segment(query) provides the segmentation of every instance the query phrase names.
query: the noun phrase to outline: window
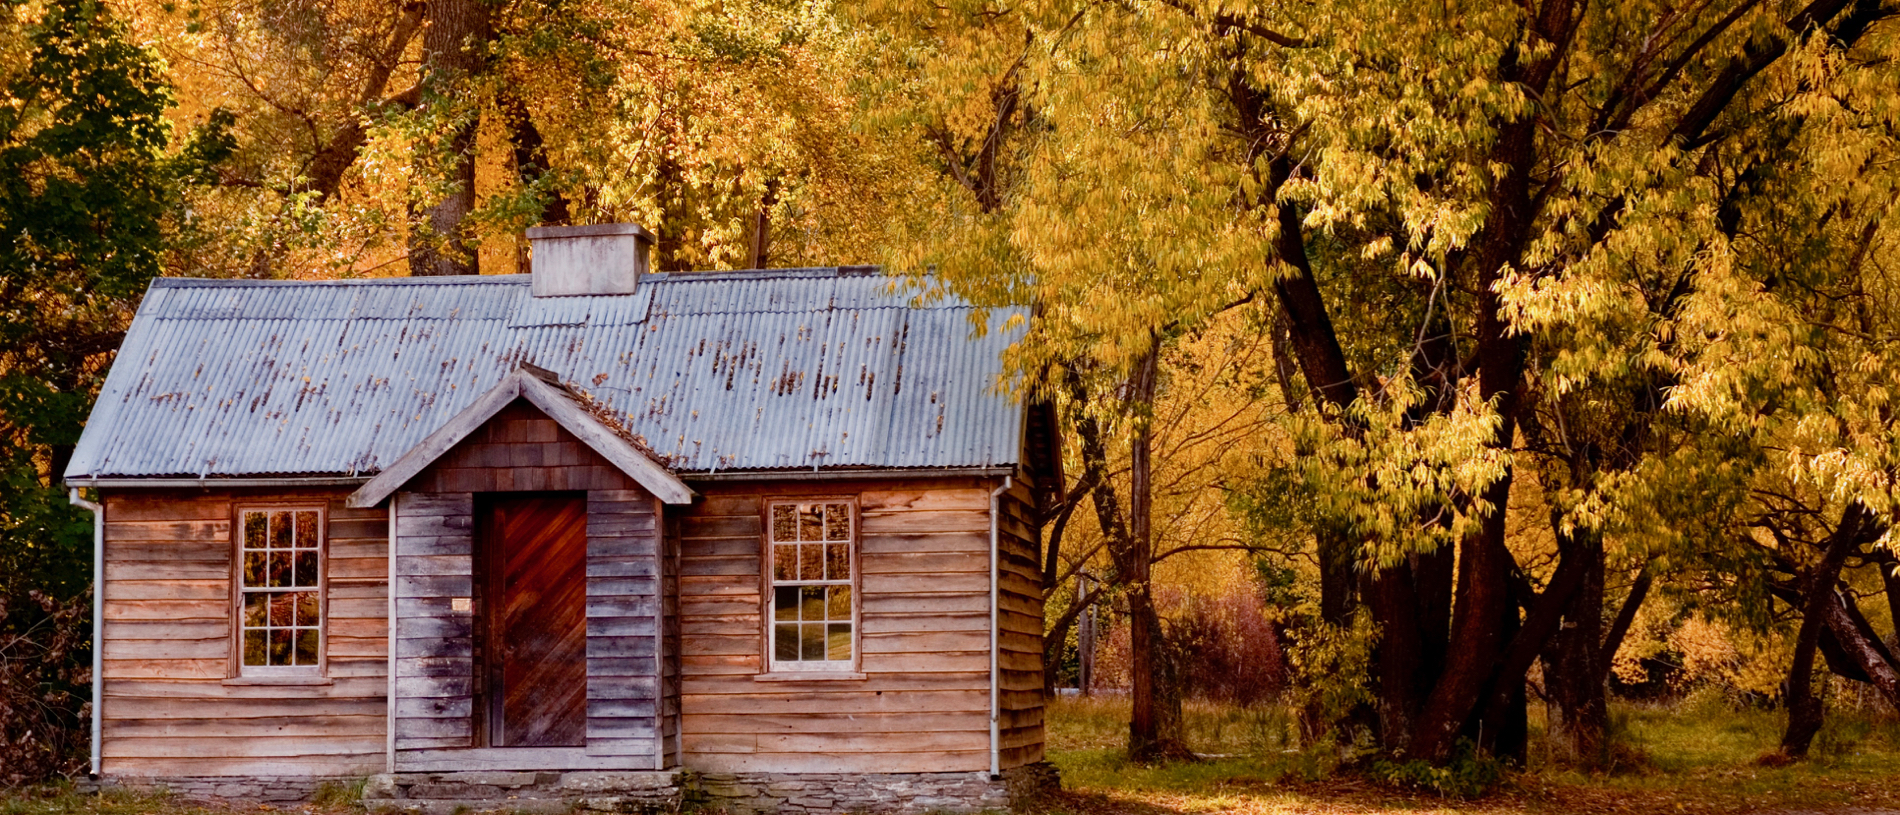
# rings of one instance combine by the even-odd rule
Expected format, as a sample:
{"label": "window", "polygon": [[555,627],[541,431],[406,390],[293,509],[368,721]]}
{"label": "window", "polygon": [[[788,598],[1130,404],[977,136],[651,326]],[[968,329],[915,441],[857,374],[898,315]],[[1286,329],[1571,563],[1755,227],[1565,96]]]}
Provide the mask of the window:
{"label": "window", "polygon": [[240,510],[238,618],[239,675],[318,674],[322,666],[323,572],[323,513],[320,508],[248,508]]}
{"label": "window", "polygon": [[851,502],[835,500],[770,503],[771,596],[770,651],[771,671],[823,670],[850,670],[855,657],[854,525]]}

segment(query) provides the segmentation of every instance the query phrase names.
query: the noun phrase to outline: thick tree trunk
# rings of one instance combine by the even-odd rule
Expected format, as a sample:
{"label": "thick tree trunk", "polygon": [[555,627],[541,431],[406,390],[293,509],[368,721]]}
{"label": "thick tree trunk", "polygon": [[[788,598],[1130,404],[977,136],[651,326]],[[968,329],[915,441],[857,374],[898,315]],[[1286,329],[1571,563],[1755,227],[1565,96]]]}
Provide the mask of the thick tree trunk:
{"label": "thick tree trunk", "polygon": [[[540,132],[525,101],[513,89],[502,92],[500,101],[507,116],[517,177],[523,185],[535,184],[553,171],[546,155],[544,137]],[[544,204],[539,224],[547,226],[566,225],[573,219],[568,199],[558,190],[549,190],[549,196]]]}
{"label": "thick tree trunk", "polygon": [[1858,547],[1865,527],[1871,520],[1866,510],[1857,502],[1845,509],[1840,523],[1829,538],[1821,559],[1811,567],[1802,581],[1802,622],[1797,635],[1789,677],[1786,684],[1787,725],[1781,743],[1782,752],[1793,759],[1805,757],[1823,722],[1823,704],[1813,690],[1813,678],[1818,642],[1826,626],[1825,617],[1841,569],[1850,553]]}
{"label": "thick tree trunk", "polygon": [[[477,259],[465,221],[474,208],[475,180],[474,146],[478,124],[473,117],[450,133],[446,191],[441,200],[424,209],[421,234],[412,234],[409,258],[410,271],[413,276],[477,274]],[[442,104],[469,91],[469,82],[483,70],[484,52],[493,36],[490,18],[491,5],[483,0],[433,0],[428,4],[427,23],[423,36],[424,104]]]}
{"label": "thick tree trunk", "polygon": [[1893,656],[1878,638],[1850,599],[1843,597],[1838,591],[1827,589],[1822,605],[1823,623],[1839,644],[1846,658],[1866,676],[1869,683],[1892,705],[1900,708],[1900,676]]}
{"label": "thick tree trunk", "polygon": [[1550,738],[1564,747],[1569,759],[1589,767],[1601,766],[1607,757],[1604,738],[1609,723],[1604,679],[1597,667],[1609,659],[1603,655],[1602,613],[1605,601],[1603,557],[1600,548],[1585,568],[1582,584],[1564,609],[1562,627],[1544,649],[1544,690],[1555,715],[1548,717]]}
{"label": "thick tree trunk", "polygon": [[1382,632],[1376,652],[1379,733],[1383,748],[1395,753],[1406,753],[1433,680],[1443,671],[1452,589],[1453,549],[1447,546],[1429,552],[1412,554],[1404,564],[1380,571],[1367,583],[1366,604]]}

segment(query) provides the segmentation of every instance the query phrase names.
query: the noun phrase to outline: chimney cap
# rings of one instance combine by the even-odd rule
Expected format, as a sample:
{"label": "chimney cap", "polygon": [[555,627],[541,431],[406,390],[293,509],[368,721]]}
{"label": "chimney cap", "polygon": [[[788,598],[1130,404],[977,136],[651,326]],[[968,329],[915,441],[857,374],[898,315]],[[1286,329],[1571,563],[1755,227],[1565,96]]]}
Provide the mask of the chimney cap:
{"label": "chimney cap", "polygon": [[531,227],[525,230],[525,237],[530,240],[556,238],[600,237],[633,235],[648,243],[652,243],[656,240],[652,233],[639,224],[625,223],[601,224],[573,226],[547,226]]}

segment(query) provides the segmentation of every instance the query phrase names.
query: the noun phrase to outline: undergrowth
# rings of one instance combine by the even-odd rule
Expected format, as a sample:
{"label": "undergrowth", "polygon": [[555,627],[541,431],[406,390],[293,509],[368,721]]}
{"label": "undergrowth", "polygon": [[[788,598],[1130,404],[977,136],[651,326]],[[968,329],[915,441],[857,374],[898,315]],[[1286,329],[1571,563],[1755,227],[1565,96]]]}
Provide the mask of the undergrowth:
{"label": "undergrowth", "polygon": [[1120,753],[1127,729],[1127,699],[1109,696],[1055,699],[1047,712],[1049,757],[1062,771],[1066,787],[1088,794],[1176,796],[1248,783],[1286,790],[1368,782],[1396,793],[1423,791],[1441,800],[1497,799],[1554,794],[1564,798],[1604,796],[1622,803],[1603,805],[1610,809],[1666,799],[1695,810],[1698,803],[1723,802],[1737,806],[1798,808],[1846,803],[1892,786],[1888,780],[1900,773],[1900,716],[1868,706],[1831,708],[1809,759],[1784,768],[1764,767],[1756,761],[1776,748],[1785,719],[1779,710],[1735,705],[1718,695],[1706,693],[1664,703],[1613,701],[1604,761],[1580,763],[1546,735],[1541,709],[1532,707],[1531,744],[1525,767],[1511,767],[1462,746],[1458,758],[1444,766],[1392,761],[1327,743],[1303,744],[1292,710],[1278,705],[1239,707],[1189,703],[1184,712],[1186,742],[1207,760],[1154,767],[1131,766]]}

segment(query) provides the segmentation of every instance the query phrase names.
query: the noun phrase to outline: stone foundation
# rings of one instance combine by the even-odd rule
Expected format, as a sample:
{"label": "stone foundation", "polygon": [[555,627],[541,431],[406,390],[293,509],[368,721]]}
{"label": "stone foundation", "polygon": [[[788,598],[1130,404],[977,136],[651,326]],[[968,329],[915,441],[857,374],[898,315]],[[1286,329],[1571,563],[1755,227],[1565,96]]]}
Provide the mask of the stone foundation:
{"label": "stone foundation", "polygon": [[[832,773],[551,772],[505,772],[487,771],[383,774],[371,777],[364,788],[362,804],[370,813],[409,813],[433,815],[486,812],[563,813],[574,811],[674,815],[684,806],[736,815],[841,815],[848,813],[903,815],[1002,812],[1060,788],[1057,770],[1045,762],[1004,771],[1001,778],[971,772],[882,774]],[[325,783],[347,786],[359,780],[300,777],[187,777],[179,778],[106,778],[96,786],[162,790],[190,798],[242,800],[286,804],[310,800]]]}
{"label": "stone foundation", "polygon": [[348,787],[361,778],[315,778],[308,776],[266,777],[252,776],[234,777],[128,777],[108,776],[97,780],[81,783],[77,788],[84,792],[115,789],[166,792],[190,799],[214,799],[255,801],[271,803],[298,803],[308,801],[327,783]]}
{"label": "stone foundation", "polygon": [[828,815],[857,812],[900,815],[1002,811],[1059,788],[1059,777],[1054,767],[1045,762],[1005,771],[999,780],[986,773],[914,773],[892,774],[846,773],[829,774],[737,773],[705,773],[690,779],[684,800],[694,806],[725,811],[731,815]]}
{"label": "stone foundation", "polygon": [[385,774],[372,777],[365,789],[362,804],[371,812],[402,812],[423,815],[449,815],[465,812],[565,813],[573,810],[660,815],[679,812],[682,800],[682,774],[676,771],[624,772],[597,771],[555,772],[486,772],[408,773]]}

